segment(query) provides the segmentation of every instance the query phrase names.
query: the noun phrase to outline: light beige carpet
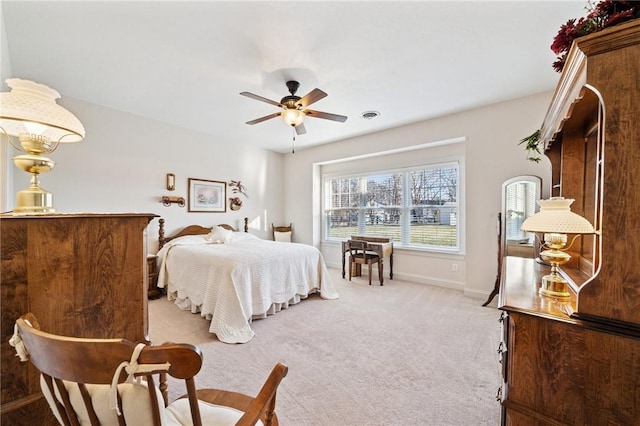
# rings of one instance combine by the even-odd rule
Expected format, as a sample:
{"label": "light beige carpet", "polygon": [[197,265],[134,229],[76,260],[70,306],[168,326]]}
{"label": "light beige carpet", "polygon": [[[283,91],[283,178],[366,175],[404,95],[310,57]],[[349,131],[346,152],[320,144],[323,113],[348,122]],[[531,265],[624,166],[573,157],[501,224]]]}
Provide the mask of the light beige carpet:
{"label": "light beige carpet", "polygon": [[[204,367],[197,377],[197,388],[214,387],[255,394],[275,363],[282,362],[289,366],[289,373],[280,386],[276,409],[282,426],[325,425],[498,425],[501,407],[494,399],[502,378],[496,350],[499,340],[499,311],[494,307],[481,307],[482,301],[463,296],[462,292],[403,281],[385,279],[385,286],[369,285],[366,276],[343,281],[339,270],[331,269],[330,273],[340,295],[339,300],[325,300],[313,296],[267,319],[254,321],[252,326],[257,335],[248,344],[232,345],[219,342],[208,330],[209,322],[199,316],[180,309],[164,298],[150,301],[150,337],[155,344],[170,341],[191,343],[200,347],[204,355]],[[172,385],[172,399],[185,392]]]}

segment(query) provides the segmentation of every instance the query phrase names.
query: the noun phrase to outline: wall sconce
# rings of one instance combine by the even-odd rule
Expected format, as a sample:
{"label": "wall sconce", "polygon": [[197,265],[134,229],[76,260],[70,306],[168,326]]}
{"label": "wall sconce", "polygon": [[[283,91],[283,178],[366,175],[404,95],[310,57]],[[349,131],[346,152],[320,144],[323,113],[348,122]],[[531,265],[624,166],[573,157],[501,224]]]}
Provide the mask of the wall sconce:
{"label": "wall sconce", "polygon": [[166,207],[172,206],[170,205],[173,204],[178,204],[179,207],[184,207],[186,203],[184,197],[180,197],[162,196],[160,202]]}
{"label": "wall sconce", "polygon": [[166,189],[170,191],[174,191],[175,189],[175,175],[172,173],[167,173],[166,176]]}
{"label": "wall sconce", "polygon": [[[577,237],[581,234],[591,234],[595,232],[593,227],[586,219],[570,210],[570,206],[574,200],[561,197],[553,197],[547,200],[539,200],[540,211],[526,219],[521,226],[522,231],[544,233],[544,240],[541,247],[546,249],[540,252],[540,257],[551,265],[550,274],[543,277],[541,286],[539,290],[540,295],[567,301],[570,297],[566,280],[559,273],[559,266],[569,261],[571,257],[566,251],[572,246]],[[567,234],[576,234],[567,248]]]}
{"label": "wall sconce", "polygon": [[80,142],[85,137],[85,129],[78,119],[70,112],[55,102],[61,95],[56,91],[43,84],[17,78],[6,79],[7,85],[11,88],[10,92],[0,92],[0,132],[6,136],[9,143],[17,150],[26,153],[12,158],[17,167],[32,175],[29,188],[18,192],[16,198],[16,204],[13,214],[45,214],[55,212],[52,194],[39,186],[39,174],[51,171],[55,165],[54,161],[44,156],[54,152],[60,143]]}

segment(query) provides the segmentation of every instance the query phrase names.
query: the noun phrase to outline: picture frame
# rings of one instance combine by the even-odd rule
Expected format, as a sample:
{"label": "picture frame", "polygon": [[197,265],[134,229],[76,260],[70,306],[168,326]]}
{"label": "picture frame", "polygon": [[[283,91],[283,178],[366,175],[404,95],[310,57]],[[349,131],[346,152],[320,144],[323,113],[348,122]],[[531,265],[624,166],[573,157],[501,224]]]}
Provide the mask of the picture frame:
{"label": "picture frame", "polygon": [[226,212],[226,191],[227,183],[222,181],[218,181],[192,178],[188,178],[188,212]]}

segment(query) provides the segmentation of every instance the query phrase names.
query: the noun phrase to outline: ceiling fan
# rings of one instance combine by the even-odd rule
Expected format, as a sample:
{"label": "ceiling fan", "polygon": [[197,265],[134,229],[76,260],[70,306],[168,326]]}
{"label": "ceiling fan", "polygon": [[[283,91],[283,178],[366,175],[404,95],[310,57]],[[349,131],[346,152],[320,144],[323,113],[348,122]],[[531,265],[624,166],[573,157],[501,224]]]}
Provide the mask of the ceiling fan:
{"label": "ceiling fan", "polygon": [[334,121],[343,122],[347,120],[346,116],[307,109],[308,106],[327,96],[326,92],[316,88],[301,98],[295,94],[299,87],[299,82],[293,80],[285,82],[290,94],[284,97],[278,102],[263,97],[249,92],[240,92],[241,95],[273,105],[282,108],[283,111],[274,113],[257,119],[246,122],[246,124],[253,125],[276,117],[281,116],[284,122],[294,128],[297,135],[305,134],[306,130],[303,121],[305,116],[326,119]]}

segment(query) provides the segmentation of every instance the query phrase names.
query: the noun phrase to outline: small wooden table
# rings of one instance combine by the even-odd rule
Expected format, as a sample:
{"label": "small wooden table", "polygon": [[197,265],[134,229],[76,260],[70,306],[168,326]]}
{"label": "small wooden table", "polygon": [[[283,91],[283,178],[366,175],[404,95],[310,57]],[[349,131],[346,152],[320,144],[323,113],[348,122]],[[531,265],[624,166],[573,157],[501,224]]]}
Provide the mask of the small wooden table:
{"label": "small wooden table", "polygon": [[[393,279],[393,242],[390,238],[366,236],[351,236],[350,240],[366,241],[371,249],[382,258],[387,256],[389,257],[390,279]],[[345,278],[345,254],[348,250],[347,241],[342,241],[342,278]],[[355,276],[360,276],[361,271],[359,269],[361,265],[357,264],[356,266],[357,270]]]}

